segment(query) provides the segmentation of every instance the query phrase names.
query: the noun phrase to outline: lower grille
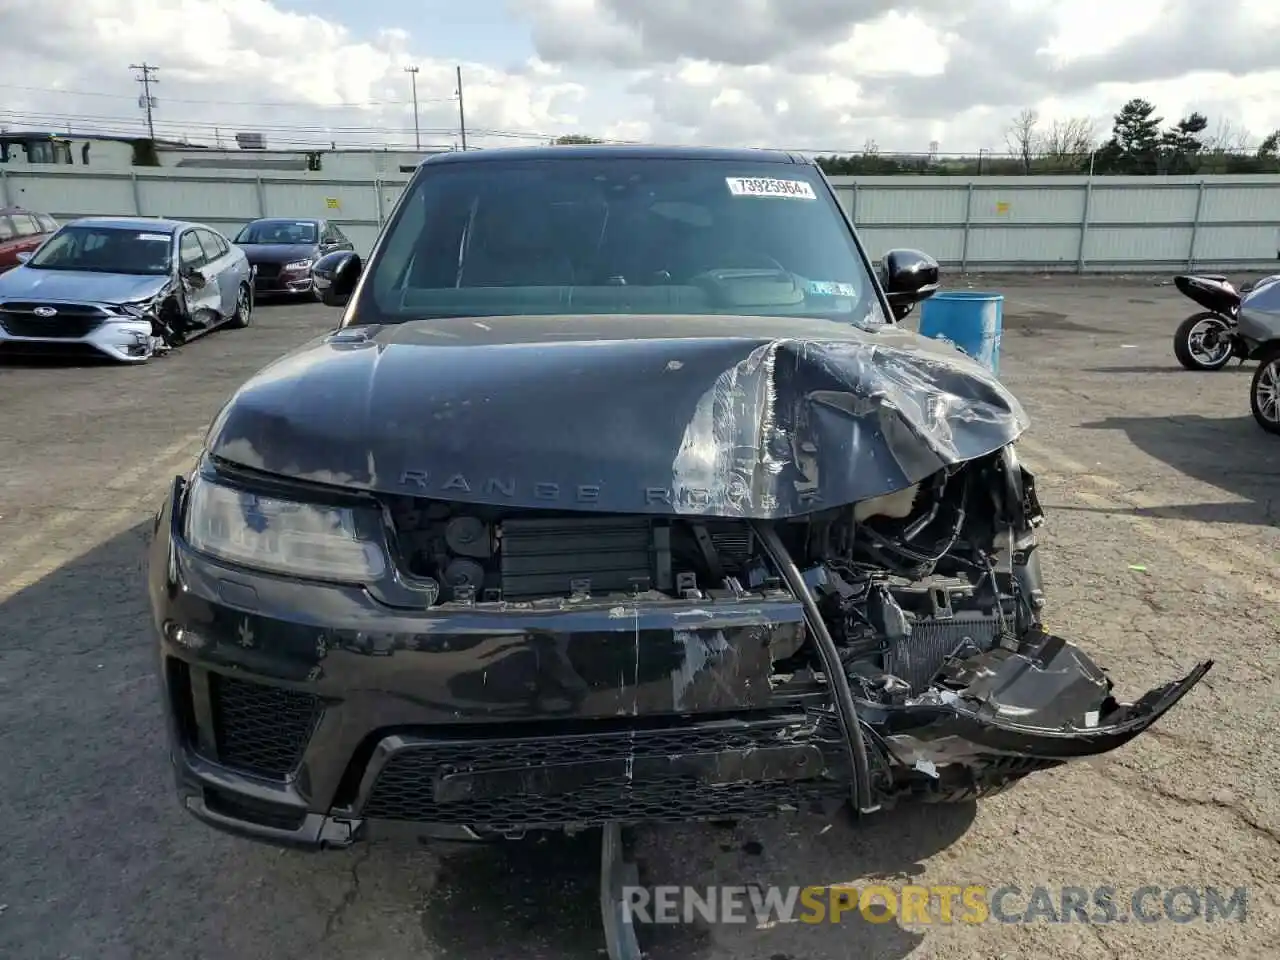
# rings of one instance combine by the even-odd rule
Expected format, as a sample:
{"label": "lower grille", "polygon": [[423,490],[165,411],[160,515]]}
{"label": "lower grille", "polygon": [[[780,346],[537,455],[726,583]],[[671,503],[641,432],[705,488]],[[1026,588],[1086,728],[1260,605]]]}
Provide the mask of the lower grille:
{"label": "lower grille", "polygon": [[909,640],[894,650],[886,666],[886,671],[907,682],[915,693],[923,692],[927,688],[947,657],[968,641],[985,651],[990,649],[997,643],[1000,633],[1000,622],[996,616],[975,612],[956,612],[953,617],[946,619],[920,619],[913,622]]}
{"label": "lower grille", "polygon": [[285,776],[297,766],[320,713],[319,700],[313,695],[259,684],[219,674],[210,674],[210,688],[216,744],[219,762],[249,772],[272,776]]}
{"label": "lower grille", "polygon": [[74,341],[58,342],[27,340],[0,340],[0,356],[58,359],[62,361],[77,360],[94,360],[105,361],[106,357],[101,351],[87,343]]}
{"label": "lower grille", "polygon": [[57,316],[46,318],[25,315],[9,312],[0,312],[0,325],[10,336],[38,338],[77,339],[86,336],[102,324],[103,318],[101,314],[89,316]]}
{"label": "lower grille", "polygon": [[273,283],[278,279],[283,264],[273,263],[256,264],[255,279],[259,281],[269,281]]}
{"label": "lower grille", "polygon": [[[483,774],[510,770],[523,782],[546,782],[560,770],[571,772],[575,765],[613,761],[631,765],[649,758],[677,757],[782,745],[777,739],[780,727],[711,730],[671,729],[517,740],[474,740],[460,744],[441,740],[407,748],[392,756],[380,774],[362,813],[371,818],[464,825],[495,831],[623,822],[648,822],[768,816],[782,811],[816,809],[824,800],[844,796],[848,786],[836,779],[768,780],[712,784],[693,775],[627,779],[626,774],[588,781],[563,792],[525,792],[441,802],[435,797],[438,778],[447,774]],[[838,744],[821,741],[825,757],[839,750]]]}

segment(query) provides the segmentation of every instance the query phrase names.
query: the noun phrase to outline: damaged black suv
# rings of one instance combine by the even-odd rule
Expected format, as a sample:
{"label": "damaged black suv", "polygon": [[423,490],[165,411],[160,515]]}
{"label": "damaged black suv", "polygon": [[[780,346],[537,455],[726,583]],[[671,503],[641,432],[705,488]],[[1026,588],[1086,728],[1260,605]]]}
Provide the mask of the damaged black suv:
{"label": "damaged black suv", "polygon": [[151,546],[149,584],[177,782],[184,806],[206,823],[263,840],[313,847],[344,845],[388,831],[470,840],[611,823],[762,816],[801,808],[869,812],[904,795],[946,801],[991,793],[1032,772],[1119,747],[1146,729],[1202,678],[1210,663],[1130,704],[1113,699],[1110,679],[1079,648],[1045,630],[1034,529],[1042,519],[1033,479],[1013,450],[1028,421],[1019,403],[986,369],[953,348],[907,331],[899,320],[938,287],[938,264],[919,252],[894,250],[873,266],[829,183],[814,163],[785,153],[592,146],[439,155],[419,166],[366,264],[353,252],[330,253],[313,267],[325,303],[346,308],[337,330],[274,362],[241,387],[214,421],[197,468],[174,481]]}

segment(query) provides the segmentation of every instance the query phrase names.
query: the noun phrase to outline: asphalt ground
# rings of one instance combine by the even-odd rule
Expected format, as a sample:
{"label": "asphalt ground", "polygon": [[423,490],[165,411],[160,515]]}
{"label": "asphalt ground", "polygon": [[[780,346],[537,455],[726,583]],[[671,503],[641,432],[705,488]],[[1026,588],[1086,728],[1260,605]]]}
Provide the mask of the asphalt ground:
{"label": "asphalt ground", "polygon": [[[1051,627],[1078,640],[1110,669],[1126,699],[1212,655],[1217,667],[1154,731],[1112,755],[1042,774],[975,806],[901,808],[852,824],[815,817],[641,830],[636,842],[646,884],[1018,886],[1021,893],[1004,901],[1005,916],[1026,910],[1037,885],[1052,889],[1114,887],[1124,916],[1130,895],[1145,887],[1248,888],[1244,920],[1160,919],[1162,894],[1144,901],[1156,923],[945,922],[868,921],[850,913],[841,923],[691,924],[645,927],[640,936],[655,959],[823,960],[827,958],[1135,958],[1276,957],[1280,937],[1280,747],[1280,442],[1257,429],[1247,410],[1251,364],[1205,375],[1181,371],[1171,354],[1170,333],[1192,306],[1150,278],[1069,279],[1034,277],[969,279],[1006,295],[1002,374],[1034,419],[1020,449],[1037,476],[1048,517],[1043,536]],[[328,854],[285,852],[213,833],[181,813],[171,791],[141,576],[146,524],[171,477],[190,463],[206,425],[235,386],[267,361],[327,329],[335,316],[320,306],[261,306],[249,330],[218,332],[145,367],[0,365],[0,957],[21,960],[215,959],[596,958],[601,955],[594,838],[463,851],[381,846]],[[1195,912],[1185,890],[1176,909]]]}

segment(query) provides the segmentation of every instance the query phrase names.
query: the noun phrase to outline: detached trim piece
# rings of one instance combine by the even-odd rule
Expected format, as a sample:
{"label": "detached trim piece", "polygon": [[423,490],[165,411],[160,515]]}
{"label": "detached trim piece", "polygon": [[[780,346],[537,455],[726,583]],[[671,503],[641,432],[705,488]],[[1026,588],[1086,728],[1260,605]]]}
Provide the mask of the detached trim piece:
{"label": "detached trim piece", "polygon": [[870,768],[860,722],[850,686],[833,639],[799,570],[778,534],[773,523],[754,521],[753,525],[771,559],[802,605],[829,683],[848,753],[854,780],[852,797],[856,810],[864,815],[881,809],[871,796]]}

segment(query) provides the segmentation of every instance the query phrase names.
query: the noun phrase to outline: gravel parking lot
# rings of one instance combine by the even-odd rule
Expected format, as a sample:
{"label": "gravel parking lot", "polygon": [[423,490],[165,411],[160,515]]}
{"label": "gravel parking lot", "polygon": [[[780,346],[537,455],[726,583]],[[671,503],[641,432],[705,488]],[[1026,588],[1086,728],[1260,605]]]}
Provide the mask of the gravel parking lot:
{"label": "gravel parking lot", "polygon": [[[646,883],[815,885],[848,882],[1116,887],[1123,897],[1143,886],[1250,888],[1245,922],[901,924],[680,925],[642,932],[655,957],[677,960],[784,960],[1006,957],[1136,958],[1273,957],[1280,938],[1280,745],[1280,442],[1257,429],[1248,412],[1250,364],[1211,374],[1185,373],[1171,355],[1171,331],[1191,307],[1170,287],[1145,278],[1071,279],[1032,277],[969,279],[969,284],[1006,293],[1002,375],[1034,418],[1021,453],[1038,475],[1048,519],[1045,532],[1050,626],[1081,641],[1109,668],[1126,698],[1185,672],[1203,655],[1217,658],[1215,670],[1154,732],[1109,757],[1038,776],[977,806],[898,809],[854,825],[813,818],[642,831],[637,842]],[[262,364],[324,330],[336,316],[320,306],[261,306],[248,330],[218,332],[146,367],[0,365],[0,861],[0,958],[398,960],[402,958],[597,958],[601,949],[593,839],[459,851],[381,846],[323,856],[283,852],[213,833],[182,814],[173,796],[160,719],[141,569],[146,526],[165,485],[197,452],[203,429],[232,389]]]}

